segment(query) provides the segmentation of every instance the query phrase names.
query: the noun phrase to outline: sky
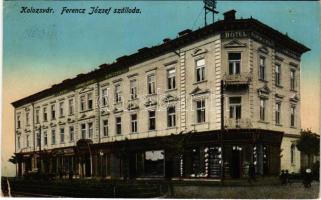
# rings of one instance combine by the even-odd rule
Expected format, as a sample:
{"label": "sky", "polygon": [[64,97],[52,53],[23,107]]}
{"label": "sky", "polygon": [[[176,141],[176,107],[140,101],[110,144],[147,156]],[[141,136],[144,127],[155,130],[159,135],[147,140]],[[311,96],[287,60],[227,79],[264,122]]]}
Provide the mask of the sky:
{"label": "sky", "polygon": [[[194,30],[204,25],[204,14],[202,1],[61,1],[5,1],[3,15],[3,59],[2,132],[1,163],[2,175],[9,176],[15,175],[15,167],[7,161],[14,152],[14,109],[9,103],[49,87],[67,78],[75,77],[78,73],[85,73],[97,68],[100,64],[113,62],[117,57],[133,53],[142,47],[160,44],[164,38],[175,38],[178,32],[188,28]],[[301,109],[302,129],[310,128],[315,132],[320,133],[320,6],[320,2],[280,1],[269,2],[263,1],[218,1],[216,9],[220,12],[215,19],[223,19],[222,13],[231,9],[237,10],[237,18],[246,18],[253,17],[309,47],[311,51],[304,54],[301,61]],[[103,8],[113,7],[111,8],[135,7],[141,10],[141,14],[102,14],[98,15],[78,14],[60,15],[62,7],[75,8],[88,8],[97,6]],[[51,14],[30,14],[20,13],[22,7],[45,8],[49,7],[53,8],[55,13]]]}

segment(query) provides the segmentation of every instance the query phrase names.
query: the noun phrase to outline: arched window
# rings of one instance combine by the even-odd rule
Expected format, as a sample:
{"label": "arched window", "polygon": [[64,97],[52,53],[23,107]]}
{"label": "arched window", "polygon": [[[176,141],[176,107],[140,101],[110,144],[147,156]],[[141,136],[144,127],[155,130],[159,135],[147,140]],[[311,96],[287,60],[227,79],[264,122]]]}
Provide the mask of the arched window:
{"label": "arched window", "polygon": [[294,164],[295,162],[295,146],[293,143],[291,146],[291,164]]}

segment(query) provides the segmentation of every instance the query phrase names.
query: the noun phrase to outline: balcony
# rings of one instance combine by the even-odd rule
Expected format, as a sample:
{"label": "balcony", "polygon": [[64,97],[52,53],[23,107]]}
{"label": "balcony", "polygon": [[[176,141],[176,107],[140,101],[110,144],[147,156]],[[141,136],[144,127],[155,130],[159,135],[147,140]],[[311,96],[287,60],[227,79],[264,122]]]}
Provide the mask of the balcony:
{"label": "balcony", "polygon": [[250,83],[252,79],[251,73],[241,73],[239,74],[224,74],[223,78],[226,90],[227,89],[229,89],[241,87],[247,87]]}
{"label": "balcony", "polygon": [[252,128],[252,122],[250,118],[238,119],[225,118],[224,125],[225,129],[229,129],[244,128]]}

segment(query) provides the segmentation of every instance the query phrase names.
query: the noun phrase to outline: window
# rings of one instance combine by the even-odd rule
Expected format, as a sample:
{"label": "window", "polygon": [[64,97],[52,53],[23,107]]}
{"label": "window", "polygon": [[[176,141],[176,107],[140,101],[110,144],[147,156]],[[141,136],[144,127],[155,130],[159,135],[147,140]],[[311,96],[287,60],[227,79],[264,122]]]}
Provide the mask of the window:
{"label": "window", "polygon": [[88,138],[92,138],[93,136],[93,124],[94,123],[90,122],[88,124]]}
{"label": "window", "polygon": [[259,79],[261,80],[265,80],[265,57],[260,57],[259,72]]}
{"label": "window", "polygon": [[176,125],[176,113],[175,108],[176,107],[172,106],[168,108],[167,111],[167,123],[168,127],[175,127]]}
{"label": "window", "polygon": [[130,83],[130,99],[132,100],[137,98],[137,81],[135,80],[131,80]]}
{"label": "window", "polygon": [[44,141],[43,142],[45,146],[48,145],[48,137],[46,129],[44,132]]}
{"label": "window", "polygon": [[69,136],[70,142],[73,142],[74,140],[74,126],[70,126],[69,129]]}
{"label": "window", "polygon": [[26,125],[29,125],[30,121],[29,114],[29,112],[26,112]]}
{"label": "window", "polygon": [[86,139],[86,124],[81,124],[81,137],[82,139]]}
{"label": "window", "polygon": [[295,106],[291,106],[291,113],[290,126],[293,127],[295,126],[295,111],[296,107]]}
{"label": "window", "polygon": [[137,133],[137,114],[132,114],[131,117],[131,132],[133,133]]}
{"label": "window", "polygon": [[118,84],[116,85],[115,86],[115,99],[116,103],[120,103],[122,101],[121,92],[121,86],[122,85]]}
{"label": "window", "polygon": [[230,113],[229,117],[232,119],[238,120],[241,119],[241,97],[229,97],[229,108]]}
{"label": "window", "polygon": [[37,109],[35,112],[36,117],[35,115],[36,121],[37,125],[39,122],[39,115],[40,111],[39,113],[40,110]]}
{"label": "window", "polygon": [[205,99],[200,100],[196,101],[196,114],[197,118],[196,121],[197,123],[201,123],[205,122]]}
{"label": "window", "polygon": [[55,129],[52,129],[51,132],[51,144],[54,145],[55,145],[56,141],[56,133]]}
{"label": "window", "polygon": [[47,107],[44,107],[43,110],[43,120],[46,122],[48,120],[47,113]]}
{"label": "window", "polygon": [[60,128],[60,142],[63,143],[64,143],[64,135],[65,129],[64,128]]}
{"label": "window", "polygon": [[59,109],[60,117],[63,117],[64,115],[64,102],[60,102],[59,105]]}
{"label": "window", "polygon": [[156,115],[155,111],[149,111],[149,130],[155,130],[156,128]]}
{"label": "window", "polygon": [[85,97],[83,94],[80,98],[80,111],[84,111],[86,109],[85,106]]}
{"label": "window", "polygon": [[108,120],[106,119],[107,120],[103,120],[103,136],[108,136],[108,131],[109,129],[108,124]]}
{"label": "window", "polygon": [[41,137],[40,132],[37,132],[36,136],[37,146],[37,147],[41,146]]}
{"label": "window", "polygon": [[19,135],[17,138],[17,147],[19,150],[21,146],[20,137]]}
{"label": "window", "polygon": [[116,134],[119,135],[122,133],[121,126],[121,117],[116,117],[116,121],[115,119],[116,123]]}
{"label": "window", "polygon": [[171,69],[167,71],[167,86],[169,90],[177,88],[176,87],[176,71],[175,69]]}
{"label": "window", "polygon": [[87,106],[88,110],[94,109],[93,108],[93,94],[92,93],[88,93],[87,96]]}
{"label": "window", "polygon": [[293,143],[291,146],[290,152],[291,151],[290,153],[291,157],[291,164],[294,165],[295,163],[295,146]]}
{"label": "window", "polygon": [[107,106],[108,104],[108,90],[109,89],[105,88],[103,89],[102,90],[102,106]]}
{"label": "window", "polygon": [[26,147],[29,147],[30,143],[29,145],[29,135],[26,135]]}
{"label": "window", "polygon": [[265,121],[266,106],[266,99],[261,98],[260,101],[260,119],[261,121]]}
{"label": "window", "polygon": [[275,67],[275,84],[276,86],[280,86],[281,84],[281,67],[278,63]]}
{"label": "window", "polygon": [[74,103],[73,99],[69,99],[68,102],[69,111],[69,115],[73,115],[74,113]]}
{"label": "window", "polygon": [[291,90],[295,90],[295,80],[296,82],[295,77],[296,79],[295,74],[295,70],[291,70],[290,73],[290,88]]}
{"label": "window", "polygon": [[241,57],[241,53],[230,53],[228,54],[229,70],[229,74],[232,75],[240,74],[240,69]]}
{"label": "window", "polygon": [[197,60],[196,63],[196,80],[197,82],[204,81],[205,79],[205,59],[199,59],[201,60]]}
{"label": "window", "polygon": [[55,111],[55,104],[52,104],[51,107],[51,119],[54,120],[55,120],[56,116]]}
{"label": "window", "polygon": [[19,114],[17,117],[17,127],[18,129],[21,128],[21,119]]}
{"label": "window", "polygon": [[155,94],[155,75],[153,74],[149,75],[148,75],[147,79],[148,83],[148,94]]}
{"label": "window", "polygon": [[275,105],[275,122],[278,126],[280,124],[281,110],[281,102],[277,102]]}

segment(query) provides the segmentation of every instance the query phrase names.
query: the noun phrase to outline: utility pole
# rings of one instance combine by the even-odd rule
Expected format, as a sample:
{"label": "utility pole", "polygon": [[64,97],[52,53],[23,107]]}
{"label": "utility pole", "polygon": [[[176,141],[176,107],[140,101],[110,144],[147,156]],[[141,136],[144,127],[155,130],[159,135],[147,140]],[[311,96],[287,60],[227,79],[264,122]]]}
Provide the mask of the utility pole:
{"label": "utility pole", "polygon": [[216,0],[203,0],[204,6],[204,18],[205,26],[207,26],[207,15],[208,13],[212,13],[212,23],[214,23],[214,15],[220,12],[216,11]]}

